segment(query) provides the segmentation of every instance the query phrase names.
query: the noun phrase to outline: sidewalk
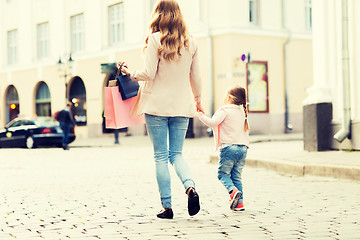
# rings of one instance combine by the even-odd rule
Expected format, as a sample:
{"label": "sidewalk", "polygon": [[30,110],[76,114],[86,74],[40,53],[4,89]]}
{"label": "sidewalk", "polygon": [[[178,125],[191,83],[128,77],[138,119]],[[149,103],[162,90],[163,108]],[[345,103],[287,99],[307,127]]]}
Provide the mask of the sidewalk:
{"label": "sidewalk", "polygon": [[[303,149],[303,143],[302,134],[282,134],[284,135],[264,136],[251,136],[250,139],[251,144],[247,154],[246,165],[254,167],[260,167],[270,169],[279,172],[291,174],[299,176],[311,175],[315,176],[339,178],[360,181],[360,152],[340,151],[308,152]],[[218,162],[218,156],[213,154],[210,157],[212,163]]]}
{"label": "sidewalk", "polygon": [[[248,151],[246,166],[265,168],[279,172],[302,176],[308,175],[346,179],[360,181],[360,152],[340,151],[308,152],[303,150],[303,138],[302,134],[284,134],[280,135],[256,135],[250,136],[250,147]],[[150,139],[146,136],[134,136],[126,137],[120,134],[120,145],[114,145],[114,136],[111,135],[100,138],[86,139],[77,139],[71,146],[76,148],[85,147],[108,147],[135,146],[141,144],[150,144]],[[189,147],[195,151],[198,148],[204,148],[209,154],[210,163],[216,164],[218,160],[218,154],[213,151],[214,147],[213,138],[204,138],[186,139],[184,151]]]}
{"label": "sidewalk", "polygon": [[[162,208],[159,196],[152,146],[148,136],[137,136],[125,137],[120,135],[120,145],[115,145],[113,135],[95,139],[79,139],[70,145],[70,151],[64,151],[60,148],[40,148],[34,149],[0,148],[0,240],[14,239],[19,240],[46,239],[113,240],[230,240],[247,239],[266,240],[311,239],[332,240],[336,239],[359,240],[360,232],[360,193],[359,182],[340,179],[282,174],[265,168],[245,167],[243,173],[245,211],[235,212],[230,210],[227,191],[217,177],[217,164],[209,164],[209,157],[214,151],[213,138],[186,139],[183,154],[189,165],[200,196],[201,210],[196,216],[190,217],[187,210],[187,198],[184,187],[173,167],[169,167],[171,180],[172,204],[175,219],[169,220],[159,219],[155,216]],[[276,151],[268,144],[281,142],[266,142],[269,138],[257,136],[251,139],[258,142],[252,144],[250,154],[260,152],[254,149],[267,149],[262,155],[275,155]],[[300,142],[293,136],[291,143]],[[291,136],[284,138],[276,137],[283,142]],[[289,153],[293,149],[286,149]]]}

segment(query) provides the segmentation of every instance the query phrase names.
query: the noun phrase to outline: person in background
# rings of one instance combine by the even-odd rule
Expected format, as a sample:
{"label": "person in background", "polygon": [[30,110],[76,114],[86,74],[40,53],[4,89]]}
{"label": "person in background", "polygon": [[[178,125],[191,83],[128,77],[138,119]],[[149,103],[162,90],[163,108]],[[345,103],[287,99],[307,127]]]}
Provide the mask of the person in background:
{"label": "person in background", "polygon": [[69,134],[72,128],[74,128],[76,124],[71,111],[72,104],[69,100],[66,104],[65,108],[59,112],[58,117],[58,119],[60,123],[60,128],[62,129],[63,133],[62,146],[64,150],[69,150],[68,144],[68,140]]}
{"label": "person in background", "polygon": [[225,98],[225,104],[215,112],[212,118],[208,117],[201,111],[199,111],[199,119],[206,125],[214,128],[214,135],[217,149],[220,148],[220,157],[218,171],[218,178],[227,190],[230,197],[230,208],[235,211],[241,211],[245,210],[243,203],[243,195],[242,172],[245,163],[245,159],[247,154],[247,150],[249,146],[249,127],[247,117],[246,89],[240,87],[236,87],[227,91]]}
{"label": "person in background", "polygon": [[142,87],[137,114],[145,113],[146,126],[153,145],[157,182],[163,209],[157,216],[158,218],[173,219],[170,173],[168,167],[169,161],[173,166],[185,189],[188,199],[188,212],[191,217],[200,211],[199,195],[195,190],[195,184],[187,163],[181,154],[190,118],[196,116],[196,107],[201,110],[201,81],[199,72],[199,56],[198,49],[195,39],[189,35],[179,6],[176,0],[159,0],[152,15],[153,19],[150,25],[150,33],[146,39],[145,56],[145,69],[138,71],[131,71],[126,64],[119,64],[126,66],[121,68],[122,72],[130,76],[133,81],[141,81]]}

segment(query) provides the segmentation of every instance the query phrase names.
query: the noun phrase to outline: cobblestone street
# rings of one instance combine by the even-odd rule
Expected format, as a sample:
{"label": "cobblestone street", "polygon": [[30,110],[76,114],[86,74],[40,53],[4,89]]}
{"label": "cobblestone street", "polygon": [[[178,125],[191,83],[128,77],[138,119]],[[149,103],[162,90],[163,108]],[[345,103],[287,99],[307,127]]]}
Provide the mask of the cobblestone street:
{"label": "cobblestone street", "polygon": [[250,239],[360,239],[360,182],[339,179],[316,177],[298,177],[258,168],[245,167],[243,175],[245,212],[233,212],[229,209],[227,193],[217,178],[217,164],[209,164],[209,155],[213,153],[213,139],[200,139],[186,140],[184,155],[189,162],[200,197],[202,209],[198,215],[189,218],[187,211],[187,199],[182,186],[175,173],[171,167],[173,198],[174,220],[156,219],[156,215],[161,209],[155,176],[151,145],[147,137],[130,137],[121,139],[121,145],[110,147],[75,147],[67,151],[54,148],[29,150],[23,149],[0,149],[0,239],[125,239]]}

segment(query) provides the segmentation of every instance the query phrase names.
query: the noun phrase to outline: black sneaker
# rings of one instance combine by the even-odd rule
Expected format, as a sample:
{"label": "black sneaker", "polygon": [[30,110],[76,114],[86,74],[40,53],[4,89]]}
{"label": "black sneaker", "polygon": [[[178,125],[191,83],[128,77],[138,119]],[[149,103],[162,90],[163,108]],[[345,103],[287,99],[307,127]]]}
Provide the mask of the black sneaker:
{"label": "black sneaker", "polygon": [[189,191],[188,198],[188,211],[190,216],[192,216],[196,215],[199,211],[200,209],[199,196],[195,190],[196,189],[191,188]]}
{"label": "black sneaker", "polygon": [[159,214],[157,214],[158,219],[159,218],[166,219],[173,219],[173,212],[171,208],[167,209],[162,210]]}

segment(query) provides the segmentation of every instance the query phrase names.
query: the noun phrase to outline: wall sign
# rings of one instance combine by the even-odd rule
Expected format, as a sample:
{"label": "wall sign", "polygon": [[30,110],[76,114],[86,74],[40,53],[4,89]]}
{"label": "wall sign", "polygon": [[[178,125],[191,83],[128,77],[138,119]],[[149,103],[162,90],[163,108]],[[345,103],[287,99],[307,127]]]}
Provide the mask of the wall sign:
{"label": "wall sign", "polygon": [[249,107],[249,112],[269,112],[268,85],[268,79],[267,74],[268,76],[267,62],[261,62],[255,61],[247,64],[247,87]]}

